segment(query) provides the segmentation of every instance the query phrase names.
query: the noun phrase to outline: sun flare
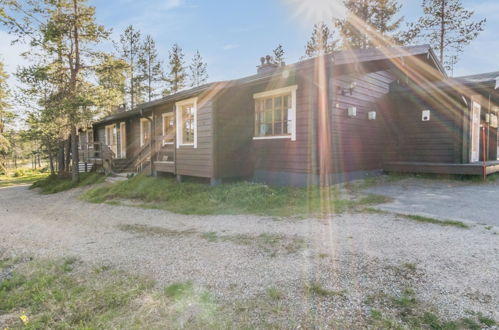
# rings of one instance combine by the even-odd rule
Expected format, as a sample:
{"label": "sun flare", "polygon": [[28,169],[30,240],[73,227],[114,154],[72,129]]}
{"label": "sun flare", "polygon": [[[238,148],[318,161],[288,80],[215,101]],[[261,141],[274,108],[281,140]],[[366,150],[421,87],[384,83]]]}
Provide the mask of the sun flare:
{"label": "sun flare", "polygon": [[312,24],[323,21],[329,21],[336,18],[342,18],[345,14],[345,8],[341,0],[305,0],[307,1],[299,0],[282,0],[289,9],[291,10],[293,18],[297,18],[305,22],[303,23]]}

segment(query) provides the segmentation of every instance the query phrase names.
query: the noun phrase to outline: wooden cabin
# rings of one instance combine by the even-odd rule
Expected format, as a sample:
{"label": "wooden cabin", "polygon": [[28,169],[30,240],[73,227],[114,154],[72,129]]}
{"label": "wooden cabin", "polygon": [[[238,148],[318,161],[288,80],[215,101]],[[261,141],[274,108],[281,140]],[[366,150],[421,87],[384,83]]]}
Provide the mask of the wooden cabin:
{"label": "wooden cabin", "polygon": [[[93,124],[94,149],[99,149],[102,164],[107,164],[113,171],[142,172],[158,175],[168,173],[176,175],[180,182],[184,176],[207,178],[213,185],[228,179],[244,179],[282,185],[331,184],[378,174],[385,170],[394,170],[391,166],[405,162],[456,162],[465,158],[454,153],[464,151],[456,145],[464,142],[466,132],[448,131],[453,136],[435,135],[437,139],[443,139],[439,147],[448,158],[434,158],[432,143],[417,145],[417,134],[425,135],[424,130],[440,125],[435,122],[443,108],[423,106],[432,109],[430,123],[417,132],[417,125],[410,126],[409,117],[419,111],[419,100],[429,100],[419,94],[417,86],[434,86],[448,80],[444,70],[430,47],[424,46],[382,48],[342,51],[290,65],[275,64],[270,57],[263,57],[255,75],[236,80],[211,83],[140,105],[134,109],[113,114]],[[463,124],[467,113],[458,94],[451,97]],[[405,129],[403,125],[411,127],[411,131]]]}
{"label": "wooden cabin", "polygon": [[392,86],[389,102],[395,116],[397,143],[396,161],[386,164],[384,170],[401,172],[476,175],[492,174],[499,171],[499,138],[498,131],[499,101],[499,72],[448,79],[430,84],[402,86],[398,84]]}

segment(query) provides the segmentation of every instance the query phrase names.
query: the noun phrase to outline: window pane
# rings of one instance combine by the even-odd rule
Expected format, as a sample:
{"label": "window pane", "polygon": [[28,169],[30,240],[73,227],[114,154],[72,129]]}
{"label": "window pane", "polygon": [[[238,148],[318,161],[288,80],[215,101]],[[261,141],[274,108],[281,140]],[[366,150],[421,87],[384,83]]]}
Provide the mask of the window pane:
{"label": "window pane", "polygon": [[267,110],[266,112],[265,110],[265,115],[264,122],[267,123],[272,123],[273,114],[271,110]]}
{"label": "window pane", "polygon": [[271,98],[269,98],[265,100],[265,110],[271,110],[273,106],[273,99]]}
{"label": "window pane", "polygon": [[282,111],[281,109],[277,109],[276,111],[275,109],[274,116],[274,121],[277,122],[281,122],[282,120]]}
{"label": "window pane", "polygon": [[192,104],[190,105],[186,105],[182,107],[182,143],[185,144],[190,144],[194,143],[194,113],[195,109]]}
{"label": "window pane", "polygon": [[288,96],[284,96],[284,106],[282,107],[287,108],[291,107],[291,95],[286,95]]}
{"label": "window pane", "polygon": [[274,107],[276,108],[280,108],[282,105],[282,97],[276,97],[274,100]]}
{"label": "window pane", "polygon": [[262,136],[271,136],[272,134],[272,124],[262,124],[261,126],[262,132]]}
{"label": "window pane", "polygon": [[274,135],[282,135],[283,131],[282,133],[282,122],[277,122],[275,123],[274,124]]}

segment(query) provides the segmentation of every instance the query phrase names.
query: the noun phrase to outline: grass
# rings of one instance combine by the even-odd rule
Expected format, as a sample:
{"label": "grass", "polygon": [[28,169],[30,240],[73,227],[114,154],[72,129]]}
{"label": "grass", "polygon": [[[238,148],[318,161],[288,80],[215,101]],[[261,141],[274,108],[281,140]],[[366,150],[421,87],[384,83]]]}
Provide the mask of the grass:
{"label": "grass", "polygon": [[80,272],[81,264],[73,258],[54,261],[44,260],[32,261],[16,266],[11,278],[3,280],[0,284],[0,314],[9,314],[14,315],[8,325],[8,329],[25,328],[19,317],[23,310],[28,319],[27,326],[32,329],[45,328],[107,328],[120,318],[125,317],[130,311],[129,307],[136,298],[152,286],[152,282],[142,278],[130,276],[116,271],[110,273]]}
{"label": "grass", "polygon": [[228,241],[238,245],[252,246],[258,250],[271,256],[275,256],[278,254],[290,254],[297,253],[307,245],[304,239],[298,236],[288,236],[280,234],[264,233],[257,235],[246,234],[224,235],[219,235],[215,232],[207,232],[200,235],[200,237],[205,239],[210,242]]}
{"label": "grass", "polygon": [[72,182],[71,178],[63,178],[56,176],[49,176],[43,179],[37,181],[32,184],[31,189],[35,188],[39,188],[42,194],[52,194],[60,192],[79,187],[87,186],[95,184],[104,182],[105,178],[103,175],[96,173],[80,173],[80,181],[77,183]]}
{"label": "grass", "polygon": [[276,288],[268,288],[267,290],[267,294],[271,300],[275,300],[275,301],[284,299],[285,296],[283,292],[280,290]]}
{"label": "grass", "polygon": [[345,297],[345,292],[344,290],[340,291],[334,291],[326,289],[319,283],[317,282],[313,282],[305,284],[304,289],[307,294],[312,294],[317,296],[326,297],[333,297],[337,296],[341,297]]}
{"label": "grass", "polygon": [[[304,309],[293,307],[294,303],[287,300],[286,293],[275,287],[269,287],[260,294],[247,299],[231,298],[228,302],[219,301],[206,290],[190,281],[180,281],[162,287],[148,278],[129,274],[107,265],[88,265],[75,258],[55,259],[40,259],[19,258],[0,260],[0,270],[10,268],[12,275],[0,281],[0,314],[2,318],[2,328],[15,329],[223,329],[342,328],[435,329],[478,329],[497,325],[496,321],[480,313],[469,312],[469,317],[446,322],[435,312],[418,301],[414,291],[408,287],[398,296],[378,294],[369,302],[367,320],[361,318],[355,321],[355,326],[343,325],[334,326],[315,317],[315,304],[304,304]],[[312,283],[305,289],[322,300],[329,301],[345,295],[344,291],[337,292],[325,289],[318,283]]]}
{"label": "grass", "polygon": [[372,328],[395,329],[437,329],[439,330],[480,329],[493,326],[497,324],[495,320],[484,316],[480,313],[469,313],[471,317],[465,317],[455,320],[445,320],[439,316],[430,308],[417,300],[415,292],[412,288],[405,288],[399,296],[391,296],[384,293],[380,293],[373,295],[368,298],[367,303],[371,309],[369,321]]}
{"label": "grass", "polygon": [[[211,243],[222,241],[223,242],[230,242],[238,245],[242,245],[252,247],[261,252],[274,256],[278,254],[288,254],[297,253],[305,247],[306,243],[304,239],[298,236],[289,236],[278,234],[263,233],[258,235],[242,234],[224,235],[220,235],[216,232],[205,232],[198,235],[203,239]],[[155,237],[185,237],[197,235],[198,231],[190,229],[180,231],[178,230],[173,230],[161,227],[150,226],[138,224],[126,224],[118,226],[118,229],[130,233]]]}
{"label": "grass", "polygon": [[178,185],[173,178],[160,178],[141,176],[136,176],[126,181],[110,184],[92,189],[83,194],[82,199],[95,203],[100,203],[123,199],[141,201],[143,207],[161,209],[182,214],[197,214],[202,215],[225,214],[251,214],[282,217],[287,217],[304,215],[313,216],[327,214],[338,214],[354,210],[375,203],[386,201],[386,198],[374,195],[370,195],[359,201],[341,199],[338,188],[325,188],[311,187],[307,188],[287,187],[275,187],[257,183],[241,182],[224,184],[214,187],[202,183],[186,182]]}
{"label": "grass", "polygon": [[0,175],[0,188],[8,187],[12,186],[32,184],[34,182],[41,179],[45,179],[49,174],[45,172],[37,170],[25,169],[19,169],[12,173],[7,174],[3,175]]}
{"label": "grass", "polygon": [[460,221],[450,220],[442,220],[423,216],[415,215],[408,215],[398,214],[396,215],[410,220],[426,223],[437,224],[443,226],[452,226],[460,228],[469,229],[470,227],[464,223]]}
{"label": "grass", "polygon": [[172,230],[161,227],[150,226],[137,224],[126,224],[118,226],[120,230],[132,233],[138,234],[142,234],[150,236],[160,236],[164,237],[181,236],[186,236],[191,235],[197,232],[193,230],[182,230],[184,231]]}

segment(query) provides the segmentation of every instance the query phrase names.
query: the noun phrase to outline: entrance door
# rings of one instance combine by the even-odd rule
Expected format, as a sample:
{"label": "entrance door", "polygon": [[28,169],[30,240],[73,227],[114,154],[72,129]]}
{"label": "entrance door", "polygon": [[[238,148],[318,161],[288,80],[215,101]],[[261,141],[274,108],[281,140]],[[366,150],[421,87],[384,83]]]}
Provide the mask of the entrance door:
{"label": "entrance door", "polygon": [[117,154],[117,134],[116,125],[110,125],[105,127],[105,142],[108,147],[112,150],[116,158]]}
{"label": "entrance door", "polygon": [[121,122],[120,125],[120,144],[121,158],[124,159],[126,158],[126,124],[125,122]]}
{"label": "entrance door", "polygon": [[472,104],[471,133],[471,145],[470,162],[479,162],[480,137],[480,123],[481,105],[473,100]]}

